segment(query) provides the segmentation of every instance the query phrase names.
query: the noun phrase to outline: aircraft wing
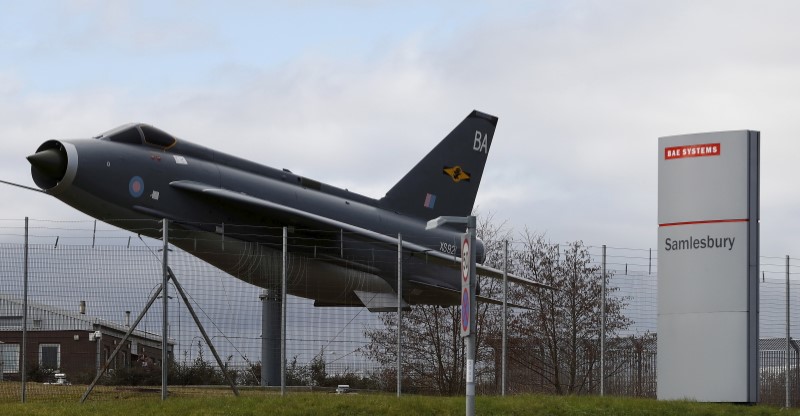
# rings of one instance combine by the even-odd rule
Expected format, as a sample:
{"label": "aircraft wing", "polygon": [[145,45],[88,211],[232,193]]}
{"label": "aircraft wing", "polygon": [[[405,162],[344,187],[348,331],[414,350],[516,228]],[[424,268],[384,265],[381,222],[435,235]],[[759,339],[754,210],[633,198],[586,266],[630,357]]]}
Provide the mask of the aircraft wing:
{"label": "aircraft wing", "polygon": [[[414,255],[419,256],[426,256],[427,259],[454,268],[460,268],[461,258],[456,256],[446,254],[436,250],[425,248],[426,249]],[[510,273],[506,273],[507,281],[527,286],[555,290],[553,287],[524,278]],[[480,264],[476,264],[476,273],[479,275],[502,280],[504,272],[498,269]],[[396,245],[396,239],[394,241]]]}
{"label": "aircraft wing", "polygon": [[[230,203],[246,206],[274,213],[281,216],[295,216],[304,219],[310,224],[323,228],[335,229],[353,233],[372,240],[393,245],[397,245],[397,238],[330,218],[266,200],[243,193],[192,181],[179,180],[170,182],[170,186],[181,190],[206,196]],[[407,241],[402,241],[403,248],[417,255],[424,255],[426,259],[456,268],[460,267],[460,257],[452,256],[430,248]],[[549,289],[554,288],[522,277],[507,273],[508,281],[528,286]],[[503,278],[503,271],[483,265],[476,264],[477,273],[484,276],[495,278]]]}
{"label": "aircraft wing", "polygon": [[[422,282],[413,279],[409,281],[410,285],[425,288],[426,291],[431,292],[440,293],[442,297],[452,297],[458,299],[460,302],[460,290],[457,290],[440,286]],[[501,305],[503,304],[502,300],[499,300],[480,295],[476,295],[476,298],[479,303],[487,303],[497,305]],[[532,307],[517,304],[510,302],[506,302],[507,307],[521,309],[533,310]],[[394,310],[396,310],[396,306],[394,306]]]}

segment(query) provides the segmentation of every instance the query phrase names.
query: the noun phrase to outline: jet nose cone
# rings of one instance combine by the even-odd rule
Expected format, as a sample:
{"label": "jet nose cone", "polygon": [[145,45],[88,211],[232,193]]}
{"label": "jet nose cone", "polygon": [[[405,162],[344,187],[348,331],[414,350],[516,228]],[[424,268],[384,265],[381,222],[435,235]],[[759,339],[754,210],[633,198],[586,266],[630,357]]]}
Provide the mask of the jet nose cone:
{"label": "jet nose cone", "polygon": [[27,157],[27,159],[33,167],[43,174],[55,180],[60,180],[64,175],[67,169],[67,155],[63,152],[55,148],[48,148]]}

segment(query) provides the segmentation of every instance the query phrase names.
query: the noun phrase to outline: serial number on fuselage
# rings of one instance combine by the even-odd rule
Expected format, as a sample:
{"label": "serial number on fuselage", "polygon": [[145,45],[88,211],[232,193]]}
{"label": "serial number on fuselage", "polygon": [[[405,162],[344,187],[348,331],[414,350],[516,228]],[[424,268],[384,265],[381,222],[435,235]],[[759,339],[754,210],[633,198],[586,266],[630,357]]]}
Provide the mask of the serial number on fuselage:
{"label": "serial number on fuselage", "polygon": [[446,254],[452,255],[456,255],[457,253],[458,246],[454,244],[452,244],[445,242],[440,242],[440,251]]}

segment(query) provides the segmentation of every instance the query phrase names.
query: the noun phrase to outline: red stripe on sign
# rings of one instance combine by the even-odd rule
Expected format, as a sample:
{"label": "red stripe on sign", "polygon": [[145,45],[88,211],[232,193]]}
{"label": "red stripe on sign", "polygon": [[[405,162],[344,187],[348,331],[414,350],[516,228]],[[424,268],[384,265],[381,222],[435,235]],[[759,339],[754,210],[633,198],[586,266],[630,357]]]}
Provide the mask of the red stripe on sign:
{"label": "red stripe on sign", "polygon": [[710,144],[687,145],[683,146],[667,147],[664,154],[665,160],[695,157],[719,156],[721,152],[721,147],[720,143],[708,143]]}
{"label": "red stripe on sign", "polygon": [[683,222],[667,223],[659,224],[660,227],[673,226],[686,225],[705,224],[722,223],[743,222],[747,222],[750,220],[746,219],[729,219],[715,220],[693,221]]}

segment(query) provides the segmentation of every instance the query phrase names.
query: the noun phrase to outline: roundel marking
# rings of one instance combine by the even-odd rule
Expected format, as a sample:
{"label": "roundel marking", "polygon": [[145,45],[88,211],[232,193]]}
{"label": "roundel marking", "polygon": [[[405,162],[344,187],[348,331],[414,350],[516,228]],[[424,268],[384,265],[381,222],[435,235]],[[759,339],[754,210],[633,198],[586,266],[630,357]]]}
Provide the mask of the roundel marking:
{"label": "roundel marking", "polygon": [[129,192],[134,198],[138,198],[143,194],[144,190],[144,183],[142,178],[138,176],[131,177],[129,184]]}

